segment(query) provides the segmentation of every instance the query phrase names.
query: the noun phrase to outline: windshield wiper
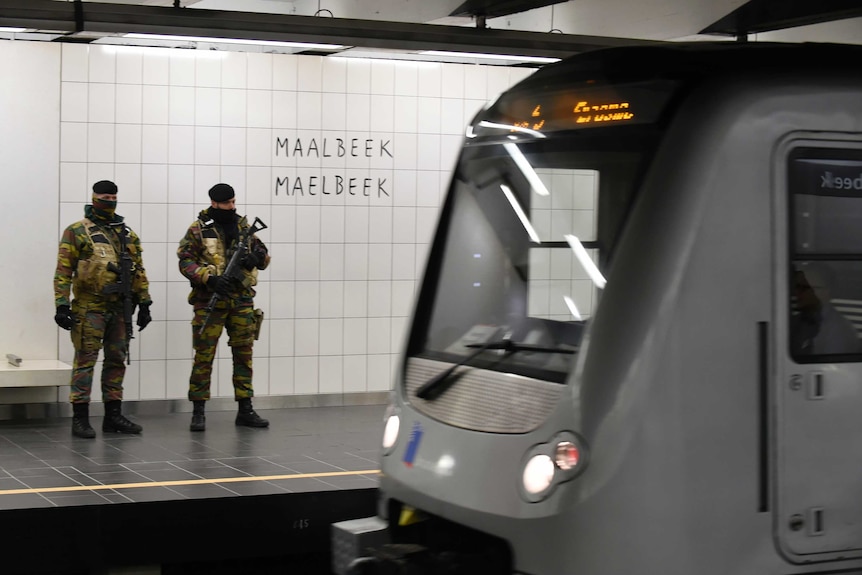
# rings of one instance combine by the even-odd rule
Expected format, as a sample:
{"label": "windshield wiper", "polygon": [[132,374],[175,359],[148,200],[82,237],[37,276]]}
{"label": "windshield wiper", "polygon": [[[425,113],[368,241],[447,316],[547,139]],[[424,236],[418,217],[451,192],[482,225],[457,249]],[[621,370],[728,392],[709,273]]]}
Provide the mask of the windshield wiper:
{"label": "windshield wiper", "polygon": [[545,353],[574,354],[576,350],[569,348],[547,347],[515,342],[506,338],[497,340],[492,340],[482,344],[468,344],[464,347],[476,348],[476,351],[461,360],[447,369],[433,377],[419,387],[416,392],[417,397],[427,400],[433,400],[449,387],[454,380],[450,379],[454,371],[487,350],[504,350],[508,355],[519,351]]}
{"label": "windshield wiper", "polygon": [[475,348],[480,346],[484,352],[485,349],[496,350],[504,350],[510,353],[521,351],[528,352],[550,353],[569,354],[574,354],[576,350],[571,348],[549,347],[539,346],[531,344],[520,343],[507,339],[502,339],[485,344],[468,344],[464,347]]}

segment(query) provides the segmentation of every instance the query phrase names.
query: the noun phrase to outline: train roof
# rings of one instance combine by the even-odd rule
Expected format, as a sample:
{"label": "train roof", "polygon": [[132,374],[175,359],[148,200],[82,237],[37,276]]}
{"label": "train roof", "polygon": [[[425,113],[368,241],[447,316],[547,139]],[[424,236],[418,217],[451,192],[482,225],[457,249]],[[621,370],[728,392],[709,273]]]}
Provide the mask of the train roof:
{"label": "train roof", "polygon": [[604,48],[583,53],[544,67],[520,83],[534,89],[538,83],[551,82],[556,83],[562,79],[573,80],[590,78],[610,83],[657,78],[691,79],[728,72],[738,73],[753,72],[776,73],[784,71],[825,70],[844,70],[858,73],[862,78],[862,45],[817,43],[699,42],[670,42],[659,45]]}

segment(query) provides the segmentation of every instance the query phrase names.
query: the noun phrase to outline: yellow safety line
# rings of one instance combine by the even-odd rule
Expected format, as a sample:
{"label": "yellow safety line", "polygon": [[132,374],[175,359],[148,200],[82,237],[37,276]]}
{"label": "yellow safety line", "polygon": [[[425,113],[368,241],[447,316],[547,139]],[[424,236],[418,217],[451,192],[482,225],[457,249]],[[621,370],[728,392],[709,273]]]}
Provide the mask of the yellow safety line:
{"label": "yellow safety line", "polygon": [[0,496],[5,495],[31,494],[65,492],[109,490],[156,487],[164,487],[209,484],[232,483],[254,481],[266,481],[292,479],[333,477],[359,475],[370,475],[379,474],[381,470],[362,470],[360,471],[345,471],[282,475],[227,477],[223,478],[133,483],[126,483],[103,485],[85,485],[61,487],[31,488],[0,490]]}

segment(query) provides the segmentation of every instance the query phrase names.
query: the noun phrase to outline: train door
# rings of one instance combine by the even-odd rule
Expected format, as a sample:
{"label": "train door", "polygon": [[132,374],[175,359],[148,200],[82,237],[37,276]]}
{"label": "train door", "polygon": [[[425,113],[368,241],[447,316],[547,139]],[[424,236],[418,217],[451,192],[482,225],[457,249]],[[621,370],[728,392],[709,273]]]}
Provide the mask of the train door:
{"label": "train door", "polygon": [[777,360],[774,412],[775,452],[774,532],[779,548],[787,559],[797,564],[862,557],[862,337],[862,141],[818,139],[797,138],[787,142],[775,157],[777,225],[776,248],[776,334],[774,349]]}

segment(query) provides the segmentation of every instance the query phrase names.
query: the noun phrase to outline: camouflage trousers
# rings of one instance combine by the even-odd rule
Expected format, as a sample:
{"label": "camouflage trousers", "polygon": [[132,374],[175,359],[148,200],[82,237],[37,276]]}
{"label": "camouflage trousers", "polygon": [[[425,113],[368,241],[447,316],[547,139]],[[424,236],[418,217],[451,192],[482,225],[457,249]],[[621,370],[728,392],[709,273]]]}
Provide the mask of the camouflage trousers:
{"label": "camouflage trousers", "polygon": [[193,346],[195,353],[188,394],[189,400],[210,400],[212,367],[218,343],[222,330],[226,328],[229,337],[228,344],[231,348],[233,369],[232,378],[235,399],[253,398],[252,375],[252,353],[255,330],[255,319],[252,298],[242,298],[238,300],[220,300],[210,314],[203,333],[199,333],[207,315],[206,302],[194,302],[193,334]]}
{"label": "camouflage trousers", "polygon": [[125,323],[122,311],[112,310],[94,309],[73,301],[71,308],[76,319],[76,323],[71,331],[71,337],[75,352],[71,379],[70,403],[90,403],[94,369],[100,351],[104,344],[104,358],[101,374],[102,401],[122,400],[126,353]]}

